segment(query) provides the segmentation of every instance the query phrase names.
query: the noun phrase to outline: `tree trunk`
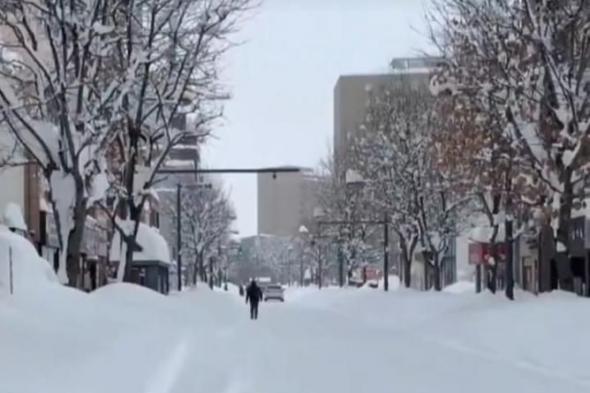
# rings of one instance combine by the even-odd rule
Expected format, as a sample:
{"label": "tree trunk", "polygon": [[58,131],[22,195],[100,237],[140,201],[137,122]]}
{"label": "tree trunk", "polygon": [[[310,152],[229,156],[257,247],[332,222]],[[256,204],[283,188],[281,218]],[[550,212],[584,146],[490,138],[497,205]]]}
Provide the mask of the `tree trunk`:
{"label": "tree trunk", "polygon": [[67,269],[69,287],[81,288],[82,284],[80,264],[81,260],[81,251],[86,219],[86,213],[83,184],[79,181],[76,180],[76,202],[73,213],[74,217],[74,227],[69,235],[68,244],[66,269]]}
{"label": "tree trunk", "polygon": [[486,277],[487,285],[488,289],[494,294],[496,293],[498,276],[497,277],[498,265],[499,261],[497,249],[497,243],[494,241],[490,246],[490,257],[493,259],[494,263],[493,265],[485,269],[486,273]]}
{"label": "tree trunk", "polygon": [[195,258],[195,262],[193,266],[192,277],[192,282],[195,287],[197,285],[198,271],[198,261],[199,259],[197,255]]}
{"label": "tree trunk", "polygon": [[213,289],[214,283],[214,278],[213,265],[213,261],[211,256],[209,259],[209,263],[208,268],[209,266],[209,272],[208,276],[209,280],[209,285],[210,289]]}
{"label": "tree trunk", "polygon": [[441,274],[442,269],[441,268],[440,262],[438,257],[435,257],[434,261],[433,269],[434,267],[434,287],[436,291],[441,291],[442,289]]}
{"label": "tree trunk", "polygon": [[569,237],[571,216],[573,200],[573,186],[571,182],[571,171],[568,170],[565,175],[566,179],[564,182],[564,192],[560,195],[559,218],[559,223],[557,231],[557,241],[562,243],[566,250],[566,255],[570,255],[569,248]]}
{"label": "tree trunk", "polygon": [[[511,194],[512,190],[512,181],[509,171],[506,177],[506,185],[507,191],[506,205],[507,217],[505,221],[506,260],[505,273],[505,293],[508,299],[514,300],[514,293],[513,246],[513,207]],[[570,207],[567,212],[571,212],[571,205],[568,204]]]}
{"label": "tree trunk", "polygon": [[204,267],[204,257],[202,252],[198,253],[198,270],[200,278],[202,282],[206,282],[206,273]]}
{"label": "tree trunk", "polygon": [[[409,289],[411,285],[411,269],[412,259],[411,255],[413,251],[414,247],[413,245],[408,245],[405,239],[398,233],[400,240],[400,248],[403,268],[402,269],[402,277],[400,277],[400,281],[403,279],[404,286]],[[415,245],[415,241],[413,244]]]}
{"label": "tree trunk", "polygon": [[426,251],[421,252],[423,256],[424,270],[423,268],[424,282],[424,289],[426,292],[429,288],[430,290],[429,273],[429,268],[430,262],[427,254]]}
{"label": "tree trunk", "polygon": [[131,271],[133,260],[134,248],[132,244],[133,243],[127,242],[125,250],[125,265],[123,279],[124,282],[129,282],[131,279]]}
{"label": "tree trunk", "polygon": [[514,300],[514,288],[513,265],[513,254],[512,250],[513,242],[512,235],[513,227],[513,223],[512,219],[508,219],[505,224],[507,251],[505,272],[506,276],[506,291],[506,295],[510,300]]}

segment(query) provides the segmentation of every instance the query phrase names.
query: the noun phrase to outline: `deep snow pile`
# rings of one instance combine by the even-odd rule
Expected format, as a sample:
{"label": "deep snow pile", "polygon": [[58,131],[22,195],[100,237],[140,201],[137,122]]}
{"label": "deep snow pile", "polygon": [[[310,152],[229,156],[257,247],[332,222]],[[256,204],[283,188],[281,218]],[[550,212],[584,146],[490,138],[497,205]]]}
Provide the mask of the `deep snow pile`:
{"label": "deep snow pile", "polygon": [[[141,251],[134,252],[134,259],[140,261],[158,261],[166,263],[171,263],[170,252],[166,241],[159,232],[157,228],[147,225],[143,223],[139,223],[136,240],[137,244],[141,247]],[[122,242],[119,231],[115,231],[111,244],[110,257],[110,261],[121,261]],[[130,230],[136,224],[130,221],[121,221],[120,225]]]}
{"label": "deep snow pile", "polygon": [[19,294],[23,292],[28,293],[32,291],[41,291],[45,290],[47,286],[59,286],[58,281],[56,276],[48,262],[39,256],[32,243],[23,237],[8,230],[6,226],[0,225],[0,297],[10,292],[11,280],[14,293]]}

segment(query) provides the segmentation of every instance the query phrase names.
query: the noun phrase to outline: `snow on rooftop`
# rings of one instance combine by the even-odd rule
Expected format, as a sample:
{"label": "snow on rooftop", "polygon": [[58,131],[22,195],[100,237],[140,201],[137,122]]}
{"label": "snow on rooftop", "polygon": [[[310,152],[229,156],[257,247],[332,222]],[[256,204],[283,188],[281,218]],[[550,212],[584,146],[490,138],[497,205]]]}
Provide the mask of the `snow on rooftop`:
{"label": "snow on rooftop", "polygon": [[[172,263],[168,244],[157,228],[149,226],[143,223],[140,223],[138,228],[137,239],[136,237],[137,242],[143,249],[134,253],[134,261],[156,261],[163,262],[168,264]],[[121,241],[119,232],[117,230],[113,237],[110,253],[110,261],[121,261]],[[129,228],[135,223],[127,221],[122,223]]]}

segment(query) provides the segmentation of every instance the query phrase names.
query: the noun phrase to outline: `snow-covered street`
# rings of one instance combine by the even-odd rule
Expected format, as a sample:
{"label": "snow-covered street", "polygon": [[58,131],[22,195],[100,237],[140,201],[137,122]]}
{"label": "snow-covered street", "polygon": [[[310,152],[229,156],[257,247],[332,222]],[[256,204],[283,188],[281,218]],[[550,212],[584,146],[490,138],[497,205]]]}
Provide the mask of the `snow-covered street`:
{"label": "snow-covered street", "polygon": [[169,297],[163,297],[143,288],[123,284],[109,286],[87,295],[56,287],[40,298],[26,296],[3,298],[0,304],[0,380],[3,392],[17,393],[118,392],[158,393],[405,392],[510,391],[529,392],[578,392],[590,389],[590,372],[584,363],[589,347],[577,332],[589,322],[587,301],[569,295],[555,294],[537,298],[520,293],[521,300],[511,304],[502,298],[485,295],[417,292],[401,290],[388,293],[367,289],[288,289],[286,303],[262,303],[259,321],[250,321],[244,299],[232,292],[210,291],[204,288]]}

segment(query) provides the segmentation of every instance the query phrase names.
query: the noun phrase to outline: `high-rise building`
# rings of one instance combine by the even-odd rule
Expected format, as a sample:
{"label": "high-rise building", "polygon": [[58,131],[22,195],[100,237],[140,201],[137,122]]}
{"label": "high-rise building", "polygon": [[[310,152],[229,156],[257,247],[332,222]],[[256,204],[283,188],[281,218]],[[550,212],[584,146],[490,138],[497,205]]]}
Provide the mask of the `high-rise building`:
{"label": "high-rise building", "polygon": [[[349,159],[350,155],[351,144],[360,127],[365,120],[371,93],[379,94],[384,89],[395,92],[397,87],[401,90],[402,83],[420,89],[428,89],[432,70],[440,62],[439,58],[422,57],[420,58],[394,58],[390,64],[390,72],[379,74],[369,74],[347,75],[340,76],[334,88],[334,138],[333,142],[335,171],[339,181],[344,181],[348,169],[354,169],[354,162]],[[390,239],[389,244],[391,272],[395,272],[399,264],[399,251],[395,245],[395,241]],[[379,232],[375,232],[375,236],[370,237],[367,242],[379,250],[382,239]]]}
{"label": "high-rise building", "polygon": [[312,225],[314,210],[317,206],[318,188],[320,178],[310,170],[302,168],[300,172],[275,174],[269,173],[258,173],[258,234],[263,234],[290,237],[297,236],[301,225]]}
{"label": "high-rise building", "polygon": [[340,76],[334,89],[334,138],[333,143],[334,157],[337,173],[342,174],[349,166],[344,163],[353,136],[365,119],[370,91],[377,91],[386,87],[395,88],[395,84],[403,78],[413,84],[427,88],[430,74],[433,68],[439,62],[439,58],[396,58],[391,61],[391,72],[381,74],[369,74],[347,75]]}

